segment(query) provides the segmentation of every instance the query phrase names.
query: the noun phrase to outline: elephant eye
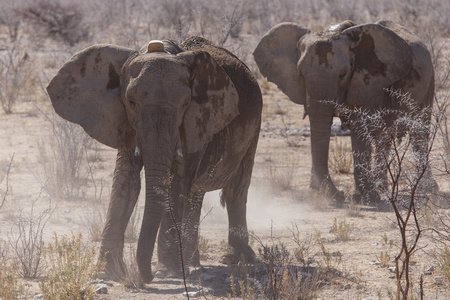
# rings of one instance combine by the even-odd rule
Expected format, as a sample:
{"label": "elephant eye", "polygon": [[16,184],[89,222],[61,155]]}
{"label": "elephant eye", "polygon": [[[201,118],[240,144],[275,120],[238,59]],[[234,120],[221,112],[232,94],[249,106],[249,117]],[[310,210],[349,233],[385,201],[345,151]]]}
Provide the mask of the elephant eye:
{"label": "elephant eye", "polygon": [[344,79],[347,73],[346,71],[342,71],[339,76],[340,81],[341,80]]}
{"label": "elephant eye", "polygon": [[133,107],[133,110],[136,106],[135,102],[134,102],[130,100],[129,99],[129,103],[132,109]]}

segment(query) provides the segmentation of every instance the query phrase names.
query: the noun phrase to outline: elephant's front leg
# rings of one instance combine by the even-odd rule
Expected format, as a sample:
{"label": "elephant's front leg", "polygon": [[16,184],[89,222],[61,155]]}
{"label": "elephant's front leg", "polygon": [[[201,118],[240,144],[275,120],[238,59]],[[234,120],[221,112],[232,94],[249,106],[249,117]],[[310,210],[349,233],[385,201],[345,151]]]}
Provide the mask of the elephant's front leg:
{"label": "elephant's front leg", "polygon": [[389,165],[390,156],[390,152],[392,145],[392,137],[389,135],[381,132],[378,137],[375,141],[375,151],[374,172],[375,176],[374,181],[375,188],[382,194],[386,192],[388,187],[388,180],[387,173]]}
{"label": "elephant's front leg", "polygon": [[429,138],[429,134],[428,130],[429,120],[425,119],[427,120],[422,120],[421,126],[417,126],[414,131],[410,131],[410,136],[412,145],[412,149],[414,154],[415,163],[418,173],[417,175],[421,175],[418,184],[419,191],[427,194],[436,195],[440,190],[439,186],[433,176],[430,163],[431,158],[430,157]]}
{"label": "elephant's front leg", "polygon": [[114,173],[112,191],[106,221],[102,235],[101,250],[101,255],[104,255],[106,260],[106,275],[114,278],[121,279],[126,275],[126,268],[123,259],[124,235],[126,228],[138,198],[141,186],[140,173],[143,165],[140,157],[136,157],[130,146],[126,148],[119,149],[116,160],[116,165]]}
{"label": "elephant's front leg", "polygon": [[372,203],[376,203],[380,201],[379,195],[375,188],[374,181],[377,177],[378,173],[371,169],[371,161],[372,145],[367,141],[366,137],[362,136],[359,131],[353,129],[351,137],[354,165],[354,177],[356,189],[362,196],[364,200],[367,200]]}
{"label": "elephant's front leg", "polygon": [[187,191],[186,185],[182,177],[178,174],[174,174],[171,184],[170,193],[171,193],[170,204],[166,205],[166,209],[162,218],[158,235],[158,242],[157,249],[158,263],[155,269],[155,277],[163,278],[166,277],[181,277],[181,270],[180,243],[182,247],[185,248],[185,241],[183,240],[182,225],[182,219],[184,208],[184,202],[186,197]]}

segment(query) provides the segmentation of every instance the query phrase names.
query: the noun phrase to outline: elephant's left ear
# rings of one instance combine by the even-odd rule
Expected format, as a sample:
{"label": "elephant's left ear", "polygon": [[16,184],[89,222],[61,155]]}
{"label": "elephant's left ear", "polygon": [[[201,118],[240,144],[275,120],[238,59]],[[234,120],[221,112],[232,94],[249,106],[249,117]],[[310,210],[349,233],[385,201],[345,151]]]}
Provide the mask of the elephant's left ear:
{"label": "elephant's left ear", "polygon": [[407,75],[412,66],[412,52],[408,43],[393,31],[379,24],[365,24],[357,26],[351,27],[343,31],[343,34],[347,36],[350,42],[351,50],[354,54],[353,76],[348,89],[347,100],[349,104],[373,108],[378,108],[382,104],[377,102],[373,99],[383,99],[384,89],[390,86]]}
{"label": "elephant's left ear", "polygon": [[191,91],[191,101],[185,113],[183,124],[186,138],[186,152],[193,153],[205,149],[205,145],[211,141],[214,135],[220,131],[232,121],[239,113],[238,105],[239,99],[238,93],[231,79],[218,63],[213,59],[209,53],[203,51],[196,50],[177,54],[186,60],[189,66]]}

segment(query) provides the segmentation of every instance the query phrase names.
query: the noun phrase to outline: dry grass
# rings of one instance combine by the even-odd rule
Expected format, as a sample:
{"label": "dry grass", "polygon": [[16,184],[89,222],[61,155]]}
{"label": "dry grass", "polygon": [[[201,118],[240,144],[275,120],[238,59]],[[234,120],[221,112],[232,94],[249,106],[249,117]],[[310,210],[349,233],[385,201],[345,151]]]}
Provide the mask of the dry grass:
{"label": "dry grass", "polygon": [[95,151],[93,139],[86,134],[80,126],[69,122],[59,117],[54,112],[46,116],[52,135],[48,136],[45,140],[38,143],[39,156],[37,157],[41,170],[36,176],[42,183],[45,190],[50,196],[56,199],[62,198],[69,199],[74,199],[85,198],[86,190],[88,183],[91,178],[91,171],[96,161],[88,160],[88,150],[92,149]]}
{"label": "dry grass", "polygon": [[96,279],[100,271],[105,266],[100,259],[97,263],[98,255],[94,247],[90,248],[85,248],[82,243],[82,238],[81,234],[70,236],[72,237],[64,236],[60,237],[55,233],[53,237],[53,243],[51,243],[44,249],[48,267],[47,275],[44,280],[40,281],[39,286],[40,287],[45,299],[57,299],[61,300],[65,299],[69,300],[80,299],[93,299],[93,289],[90,283]]}
{"label": "dry grass", "polygon": [[139,290],[145,288],[145,284],[142,280],[137,264],[136,257],[136,249],[131,244],[127,250],[127,255],[124,256],[124,260],[126,267],[127,273],[126,271],[125,277],[122,282],[127,289],[135,290]]}
{"label": "dry grass", "polygon": [[274,193],[278,193],[284,191],[293,191],[295,186],[294,183],[296,169],[295,164],[291,164],[283,166],[273,165],[275,164],[269,164],[267,171],[267,176],[271,189]]}
{"label": "dry grass", "polygon": [[8,265],[5,260],[0,260],[0,299],[11,300],[15,299],[19,299],[27,296],[26,294],[24,285],[17,280],[18,275],[16,266],[14,264]]}
{"label": "dry grass", "polygon": [[329,199],[321,192],[322,191],[309,189],[301,198],[303,200],[311,207],[317,210],[322,211],[327,210],[329,207],[330,203],[330,199]]}
{"label": "dry grass", "polygon": [[335,136],[333,140],[332,145],[330,148],[328,163],[329,167],[331,173],[338,174],[347,174],[351,172],[353,165],[353,158],[351,149],[346,142],[344,142],[339,138]]}
{"label": "dry grass", "polygon": [[347,241],[350,239],[350,235],[354,229],[354,224],[352,223],[348,223],[344,220],[338,222],[336,218],[335,217],[333,225],[331,227],[329,232],[333,234],[335,236],[335,240],[338,241]]}
{"label": "dry grass", "polygon": [[441,269],[446,279],[450,281],[450,248],[447,246],[445,246],[441,254],[440,263]]}
{"label": "dry grass", "polygon": [[200,260],[205,260],[209,258],[210,258],[209,251],[209,243],[208,239],[201,235],[199,235],[198,249],[199,253]]}

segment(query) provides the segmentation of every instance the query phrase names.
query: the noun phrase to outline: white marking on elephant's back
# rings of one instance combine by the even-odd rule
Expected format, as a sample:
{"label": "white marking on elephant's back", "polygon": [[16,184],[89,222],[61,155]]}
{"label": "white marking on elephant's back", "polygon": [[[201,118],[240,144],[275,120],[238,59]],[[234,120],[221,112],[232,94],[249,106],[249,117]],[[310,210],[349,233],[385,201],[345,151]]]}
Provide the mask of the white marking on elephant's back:
{"label": "white marking on elephant's back", "polygon": [[336,25],[332,25],[329,27],[329,31],[335,31],[338,27],[339,29],[339,25],[341,24],[334,24]]}

